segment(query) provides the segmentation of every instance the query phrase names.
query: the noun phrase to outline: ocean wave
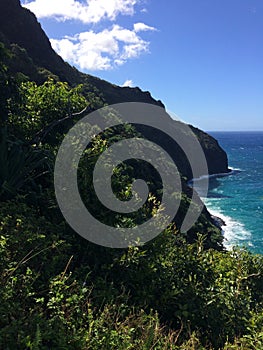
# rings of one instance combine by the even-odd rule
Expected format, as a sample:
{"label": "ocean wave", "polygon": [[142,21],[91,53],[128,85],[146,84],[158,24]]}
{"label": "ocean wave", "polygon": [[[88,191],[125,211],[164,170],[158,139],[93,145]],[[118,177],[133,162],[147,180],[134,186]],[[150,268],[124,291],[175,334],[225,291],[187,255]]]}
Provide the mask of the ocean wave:
{"label": "ocean wave", "polygon": [[252,241],[251,243],[252,234],[245,228],[244,224],[233,218],[222,213],[222,212],[218,207],[217,209],[213,208],[207,203],[205,203],[210,214],[223,220],[225,224],[222,228],[222,233],[224,237],[224,246],[229,250],[234,246],[243,245],[241,244],[248,246],[253,246]]}
{"label": "ocean wave", "polygon": [[230,171],[231,169],[230,173],[235,172],[233,173],[245,171],[243,169],[237,168],[229,167]]}
{"label": "ocean wave", "polygon": [[253,246],[252,242],[252,233],[246,229],[245,225],[241,222],[234,218],[224,214],[224,213],[219,205],[219,201],[223,200],[226,198],[231,198],[230,196],[223,193],[211,192],[207,193],[203,190],[202,185],[202,180],[209,179],[224,177],[237,174],[243,171],[242,169],[238,168],[229,167],[229,172],[225,173],[221,173],[209,175],[200,176],[199,178],[190,180],[188,185],[192,186],[195,185],[195,189],[206,206],[211,215],[220,219],[225,223],[221,228],[224,239],[224,245],[227,250],[229,250],[234,246]]}
{"label": "ocean wave", "polygon": [[199,176],[201,177],[191,179],[191,180],[187,183],[192,184],[195,182],[201,181],[207,179],[215,178],[219,177],[223,177],[236,174],[243,171],[242,169],[229,167],[229,170],[231,171],[224,173],[220,173],[205,175]]}

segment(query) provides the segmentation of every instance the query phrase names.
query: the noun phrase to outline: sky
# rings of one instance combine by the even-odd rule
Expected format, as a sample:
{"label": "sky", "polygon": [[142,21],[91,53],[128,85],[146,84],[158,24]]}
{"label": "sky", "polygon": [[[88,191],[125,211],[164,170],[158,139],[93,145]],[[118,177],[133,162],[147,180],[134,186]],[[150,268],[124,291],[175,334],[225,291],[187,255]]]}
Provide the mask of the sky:
{"label": "sky", "polygon": [[68,62],[83,72],[94,75],[121,86],[137,86],[146,91],[150,91],[154,98],[162,100],[167,110],[181,120],[207,131],[230,131],[263,130],[263,0],[108,0],[21,0],[22,5],[34,12],[50,40],[53,48]]}

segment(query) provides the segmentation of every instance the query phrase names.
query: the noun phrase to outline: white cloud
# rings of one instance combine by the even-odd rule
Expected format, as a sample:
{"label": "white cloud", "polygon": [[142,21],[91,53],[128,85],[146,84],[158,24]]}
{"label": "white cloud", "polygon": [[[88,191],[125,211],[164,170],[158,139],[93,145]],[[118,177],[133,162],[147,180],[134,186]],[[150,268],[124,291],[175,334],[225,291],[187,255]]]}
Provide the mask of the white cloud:
{"label": "white cloud", "polygon": [[134,9],[135,6],[140,0],[87,0],[83,1],[69,0],[32,0],[34,1],[24,0],[22,5],[35,13],[38,18],[49,18],[51,17],[61,21],[72,20],[78,20],[84,23],[97,23],[103,19],[107,19],[114,21],[118,15],[133,15],[135,10]]}
{"label": "white cloud", "polygon": [[100,32],[89,31],[80,33],[72,37],[66,37],[61,40],[51,39],[51,44],[54,49],[62,58],[79,67],[83,70],[108,70],[116,66],[122,65],[130,59],[139,57],[143,53],[148,51],[149,43],[141,38],[135,31],[123,28],[118,25],[113,25],[111,29],[105,29]]}
{"label": "white cloud", "polygon": [[143,23],[135,23],[134,26],[134,30],[135,32],[146,31],[156,31],[157,29],[153,27],[147,25]]}
{"label": "white cloud", "polygon": [[73,43],[67,38],[65,38],[59,41],[53,40],[51,38],[51,43],[55,51],[59,52],[61,56],[66,58],[66,60],[70,61],[74,61],[74,51],[75,47]]}
{"label": "white cloud", "polygon": [[[53,18],[59,21],[76,20],[80,21],[88,26],[87,31],[74,35],[74,37],[65,36],[61,39],[50,39],[53,49],[65,60],[83,70],[108,70],[114,67],[123,65],[129,60],[140,56],[141,54],[149,51],[149,42],[143,39],[138,33],[148,31],[154,31],[157,29],[141,22],[133,24],[133,30],[124,28],[116,24],[101,31],[101,21],[106,20],[111,21],[115,21],[118,15],[128,15],[132,16],[135,12],[135,6],[141,3],[141,0],[38,0],[22,0],[23,6],[34,12],[39,19],[44,18]],[[96,26],[99,22],[100,31],[95,30]]]}
{"label": "white cloud", "polygon": [[133,58],[137,58],[139,56],[144,52],[146,52],[148,51],[149,43],[144,41],[138,43],[129,45],[125,45],[123,49],[123,53],[121,56],[121,58],[125,60]]}
{"label": "white cloud", "polygon": [[122,87],[133,87],[134,85],[132,80],[127,80],[123,83]]}

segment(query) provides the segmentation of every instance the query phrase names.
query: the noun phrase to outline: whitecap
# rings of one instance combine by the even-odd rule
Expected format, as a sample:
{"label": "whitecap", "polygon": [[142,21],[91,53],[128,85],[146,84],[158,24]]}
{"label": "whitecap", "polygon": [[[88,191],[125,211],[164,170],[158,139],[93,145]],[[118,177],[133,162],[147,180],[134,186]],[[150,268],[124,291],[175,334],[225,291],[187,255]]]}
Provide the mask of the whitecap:
{"label": "whitecap", "polygon": [[222,227],[222,233],[224,237],[224,246],[229,250],[234,246],[247,245],[251,246],[252,245],[251,240],[251,232],[250,232],[246,229],[244,224],[231,217],[226,215],[222,213],[221,209],[219,207],[215,208],[211,208],[209,204],[205,203],[211,215],[218,217],[223,220],[225,224],[226,225]]}
{"label": "whitecap", "polygon": [[229,167],[229,171],[228,172],[212,174],[208,175],[203,175],[197,178],[194,178],[192,179],[187,183],[191,184],[195,182],[201,181],[207,179],[219,177],[222,177],[232,175],[237,173],[242,172],[242,169]]}

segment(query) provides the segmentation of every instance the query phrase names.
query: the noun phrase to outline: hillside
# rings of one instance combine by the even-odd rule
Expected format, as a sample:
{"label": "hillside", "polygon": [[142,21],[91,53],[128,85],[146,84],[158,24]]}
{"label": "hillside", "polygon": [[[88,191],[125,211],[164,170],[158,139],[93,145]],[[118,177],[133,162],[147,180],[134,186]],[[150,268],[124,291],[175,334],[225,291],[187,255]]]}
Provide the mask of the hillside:
{"label": "hillside", "polygon": [[[54,52],[48,39],[33,13],[21,6],[19,0],[0,0],[0,39],[4,44],[9,53],[4,60],[10,74],[14,79],[35,81],[38,85],[44,83],[49,76],[56,81],[65,81],[72,87],[82,84],[82,92],[87,99],[91,110],[96,109],[105,104],[111,104],[123,102],[141,102],[153,104],[164,108],[163,102],[154,100],[149,92],[143,92],[138,88],[120,87],[90,75],[81,73],[64,61]],[[138,124],[136,128],[138,132],[143,134],[147,139],[158,144],[170,154],[182,176],[189,181],[192,177],[192,170],[186,155],[175,141],[158,132]],[[215,139],[202,131],[191,126],[192,131],[196,134],[207,160],[209,174],[228,172],[227,156]],[[208,245],[221,247],[222,237],[218,229],[214,225],[214,221],[205,207],[199,221],[203,231],[207,231]],[[187,199],[175,218],[176,225],[180,226],[188,208],[192,194],[191,189],[186,185],[186,181],[182,178],[183,191]],[[168,125],[172,133],[176,134],[181,127],[181,123],[172,120],[168,114],[164,112],[160,117]],[[187,234],[190,241],[196,238],[196,228],[192,228]],[[196,206],[202,205],[198,198]],[[196,177],[204,175],[199,172]],[[63,126],[67,129],[67,123]]]}
{"label": "hillside", "polygon": [[[111,84],[105,81],[90,75],[81,73],[62,60],[53,50],[49,41],[33,13],[26,9],[21,7],[19,0],[0,0],[0,33],[0,37],[9,46],[14,54],[11,64],[11,73],[16,73],[21,72],[33,80],[39,82],[43,82],[50,72],[62,81],[66,81],[72,86],[81,83],[87,85],[89,89],[96,92],[107,104],[111,104],[123,102],[141,102],[155,104],[164,108],[163,102],[154,100],[149,92],[143,92],[139,88],[121,87]],[[215,139],[200,130],[193,128],[193,131],[197,134],[201,144],[207,157],[209,174],[224,173],[228,171],[227,156]],[[166,149],[172,150],[170,143],[163,139],[159,140],[159,143]],[[181,172],[190,178],[190,171],[182,166]],[[176,128],[176,121],[172,127]]]}
{"label": "hillside", "polygon": [[[127,214],[114,211],[101,204],[95,192],[93,174],[97,161],[109,146],[130,138],[139,137],[154,141],[167,151],[178,167],[182,189],[172,193],[173,198],[180,198],[180,206],[171,224],[156,237],[143,245],[120,248],[95,244],[76,233],[65,220],[57,203],[54,188],[54,166],[60,144],[70,128],[86,114],[108,104],[123,102],[143,102],[161,107],[159,124],[165,123],[169,131],[189,137],[189,128],[168,116],[161,101],[154,100],[149,92],[144,92],[137,88],[122,88],[87,74],[83,74],[63,61],[53,50],[34,14],[21,7],[19,0],[0,0],[0,286],[0,349],[11,350],[128,350],[230,350],[261,350],[263,339],[263,315],[262,311],[263,281],[263,258],[238,248],[228,251],[224,250],[222,233],[198,197],[194,195],[193,208],[191,202],[194,192],[187,184],[193,174],[187,157],[177,142],[158,130],[141,124],[118,125],[96,135],[84,151],[78,165],[77,184],[83,202],[96,220],[106,225],[124,230],[136,227],[153,217],[159,209],[163,194],[162,178],[150,163],[131,158],[118,165],[111,177],[111,185],[114,195],[124,202],[132,197],[132,184],[135,179],[146,180],[150,192],[145,203],[138,211]],[[228,172],[227,156],[216,140],[202,131],[190,126],[197,137],[206,156],[210,174]],[[186,232],[179,230],[187,212],[193,213],[200,208],[202,212],[195,224]],[[84,226],[90,237],[104,237],[104,230],[96,231],[93,224]],[[82,219],[73,197],[69,197],[67,205],[77,212],[77,219]],[[113,109],[109,115],[119,121],[119,114]],[[63,179],[71,169],[67,166],[62,175]],[[94,133],[97,127],[91,124],[90,129]],[[141,150],[138,142],[134,154]],[[109,165],[106,161],[103,169],[105,173]],[[194,146],[191,150],[193,158],[196,154]],[[164,161],[164,168],[170,164]]]}
{"label": "hillside", "polygon": [[[140,89],[122,88],[97,78],[90,75],[84,74],[78,71],[62,60],[62,58],[54,52],[48,39],[37,20],[34,14],[21,6],[19,0],[1,0],[0,5],[0,11],[1,15],[0,32],[3,34],[4,40],[10,44],[16,44],[27,51],[27,55],[32,61],[37,70],[43,68],[55,75],[62,81],[67,81],[70,85],[74,85],[85,82],[94,86],[99,92],[103,92],[103,95],[106,101],[111,104],[121,102],[136,101],[156,104],[163,106],[160,101],[155,101],[151,96],[149,92],[142,92]],[[32,79],[43,80],[41,74],[36,75],[36,72],[32,71],[25,66],[13,65],[13,72],[19,71],[27,75]]]}

